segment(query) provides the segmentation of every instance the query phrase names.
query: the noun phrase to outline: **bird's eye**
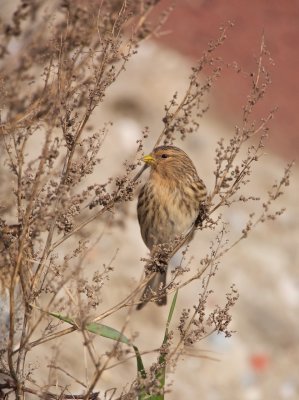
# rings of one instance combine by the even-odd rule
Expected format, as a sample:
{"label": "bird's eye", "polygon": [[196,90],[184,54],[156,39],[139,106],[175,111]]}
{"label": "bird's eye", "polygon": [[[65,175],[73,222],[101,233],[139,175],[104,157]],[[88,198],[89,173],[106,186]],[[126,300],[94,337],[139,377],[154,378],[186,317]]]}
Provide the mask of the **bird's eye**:
{"label": "bird's eye", "polygon": [[168,155],[167,154],[163,154],[162,153],[161,158],[168,158]]}

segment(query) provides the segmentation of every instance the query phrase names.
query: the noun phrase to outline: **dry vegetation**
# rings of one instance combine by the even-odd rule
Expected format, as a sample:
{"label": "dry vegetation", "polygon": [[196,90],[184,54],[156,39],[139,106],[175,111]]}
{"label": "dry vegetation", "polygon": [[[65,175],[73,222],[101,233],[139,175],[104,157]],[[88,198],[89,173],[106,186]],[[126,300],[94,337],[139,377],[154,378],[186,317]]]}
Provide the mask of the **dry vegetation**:
{"label": "dry vegetation", "polygon": [[[188,234],[193,235],[195,230],[212,230],[216,235],[209,252],[196,261],[193,277],[186,279],[183,274],[189,267],[185,251],[181,266],[172,275],[167,289],[171,293],[195,280],[202,281],[202,289],[195,304],[183,311],[178,328],[180,335],[177,341],[169,330],[158,353],[157,362],[145,370],[140,367],[127,388],[117,388],[117,393],[108,397],[97,394],[106,370],[117,359],[135,357],[134,351],[120,346],[122,335],[117,336],[108,357],[104,358],[95,352],[90,337],[93,328],[101,329],[106,317],[125,308],[129,314],[133,312],[147,280],[150,279],[153,260],[145,260],[148,274],[121,302],[112,306],[102,304],[98,313],[102,287],[107,283],[113,260],[99,269],[89,281],[83,273],[85,259],[92,244],[80,235],[82,229],[97,218],[111,223],[110,214],[118,204],[133,200],[142,170],[140,158],[151,131],[146,127],[135,147],[135,158],[123,161],[124,168],[121,176],[111,177],[108,170],[105,181],[88,186],[85,180],[101,162],[103,142],[109,133],[110,121],[103,121],[103,126],[98,130],[89,123],[92,115],[104,100],[110,85],[117,85],[117,79],[136,52],[142,41],[158,34],[169,9],[155,23],[150,20],[156,1],[45,1],[22,2],[14,14],[11,23],[1,25],[1,167],[10,178],[3,189],[7,200],[1,206],[1,229],[0,278],[2,302],[7,313],[1,319],[0,397],[22,399],[27,392],[29,398],[53,399],[76,398],[92,399],[101,398],[163,398],[165,382],[161,379],[165,365],[175,367],[186,346],[197,342],[216,331],[231,335],[229,324],[231,320],[230,310],[238,299],[238,292],[233,284],[227,295],[227,303],[208,314],[206,304],[211,291],[209,287],[224,254],[248,236],[257,224],[274,219],[283,212],[273,204],[289,183],[290,165],[286,168],[282,177],[271,187],[265,199],[245,195],[242,189],[249,182],[252,169],[261,159],[272,113],[256,122],[252,115],[271,83],[266,67],[269,56],[263,39],[255,73],[248,75],[251,87],[243,112],[242,123],[230,138],[219,141],[215,158],[215,184],[205,208],[205,218],[194,226]],[[185,94],[181,99],[176,93],[165,108],[164,129],[155,139],[157,143],[171,143],[195,133],[207,108],[204,102],[205,96],[221,74],[223,63],[216,55],[227,34],[228,26],[220,30],[219,39],[207,45],[207,49],[193,68]],[[34,367],[27,362],[27,355],[36,347],[74,331],[79,330],[93,369],[88,383],[81,376],[69,377],[82,384],[82,393],[70,393],[50,380],[45,387],[36,379]],[[226,240],[227,227],[218,211],[223,207],[230,207],[237,201],[245,204],[251,200],[260,203],[260,214],[250,214],[239,238],[232,244]],[[168,261],[189,237],[180,237],[159,247],[154,257]],[[33,138],[39,143],[37,157],[31,157]],[[61,247],[71,238],[72,247]],[[60,369],[54,360],[49,369]],[[121,216],[122,224],[126,224],[126,213]],[[127,329],[128,319],[120,334]],[[67,329],[63,322],[71,322]],[[50,312],[64,321],[59,321]],[[95,315],[91,320],[86,316]]]}

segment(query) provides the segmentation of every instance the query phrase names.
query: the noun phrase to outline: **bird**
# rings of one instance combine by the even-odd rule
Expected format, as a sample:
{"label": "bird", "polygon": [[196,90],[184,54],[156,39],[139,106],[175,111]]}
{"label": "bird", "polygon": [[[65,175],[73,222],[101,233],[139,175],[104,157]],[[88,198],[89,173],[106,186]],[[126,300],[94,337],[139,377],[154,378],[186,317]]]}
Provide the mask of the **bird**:
{"label": "bird", "polygon": [[[207,190],[205,184],[199,177],[193,163],[187,154],[179,148],[171,145],[165,145],[154,148],[150,154],[143,157],[144,169],[150,168],[148,177],[139,193],[137,205],[137,214],[142,238],[152,255],[156,246],[171,242],[180,235],[186,234],[195,224],[196,226],[202,221],[205,208],[204,206],[207,199]],[[153,297],[156,304],[161,306],[167,303],[166,285],[167,265],[154,265],[153,274],[146,286],[137,306],[138,310],[142,309]]]}

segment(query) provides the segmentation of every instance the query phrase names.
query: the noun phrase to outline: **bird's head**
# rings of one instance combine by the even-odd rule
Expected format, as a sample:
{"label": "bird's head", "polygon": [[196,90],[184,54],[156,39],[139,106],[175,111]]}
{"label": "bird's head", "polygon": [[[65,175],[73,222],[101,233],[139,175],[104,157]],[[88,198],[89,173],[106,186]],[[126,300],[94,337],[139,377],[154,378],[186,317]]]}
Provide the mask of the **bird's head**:
{"label": "bird's head", "polygon": [[143,161],[151,168],[151,172],[159,174],[161,178],[181,178],[187,175],[195,173],[196,174],[195,168],[192,162],[186,153],[182,150],[174,146],[161,146],[155,148],[150,154],[143,157]]}

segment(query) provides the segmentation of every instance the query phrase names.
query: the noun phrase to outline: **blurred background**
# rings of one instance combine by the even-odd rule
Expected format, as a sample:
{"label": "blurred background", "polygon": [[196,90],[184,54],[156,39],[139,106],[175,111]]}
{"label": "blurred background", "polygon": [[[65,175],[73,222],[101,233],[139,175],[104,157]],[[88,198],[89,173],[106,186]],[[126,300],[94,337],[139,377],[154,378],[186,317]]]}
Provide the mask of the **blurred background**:
{"label": "blurred background", "polygon": [[[151,134],[145,151],[149,151],[161,131],[164,108],[176,90],[182,95],[187,84],[191,66],[207,47],[208,42],[218,36],[219,28],[229,20],[235,24],[228,34],[228,39],[219,52],[227,64],[236,62],[242,71],[238,75],[230,68],[224,71],[207,99],[210,109],[201,121],[198,134],[176,143],[189,153],[209,190],[213,188],[214,152],[219,137],[230,138],[242,117],[242,109],[249,91],[248,73],[255,72],[262,34],[273,61],[271,68],[272,83],[259,108],[259,116],[266,116],[269,111],[277,107],[265,155],[254,174],[249,189],[253,195],[265,195],[272,184],[281,177],[286,163],[297,157],[299,148],[298,69],[299,6],[297,1],[282,2],[277,0],[269,2],[239,0],[221,1],[179,0],[164,26],[162,35],[141,45],[138,52],[114,86],[108,92],[107,99],[94,115],[93,125],[97,127],[108,121],[113,121],[113,127],[105,142],[102,166],[90,179],[91,183],[121,172],[122,161],[133,153],[143,128],[148,125]],[[299,399],[299,323],[298,319],[299,303],[299,170],[295,165],[291,185],[277,206],[286,208],[286,212],[276,221],[267,223],[259,227],[244,241],[223,258],[218,272],[212,283],[213,294],[209,307],[225,303],[225,294],[234,282],[241,296],[233,310],[232,328],[235,332],[230,339],[214,334],[190,349],[191,356],[184,356],[176,369],[169,374],[170,392],[166,399],[245,400]],[[142,272],[140,258],[146,256],[147,250],[140,237],[135,208],[136,200],[128,205],[126,227],[117,229],[112,225],[99,244],[89,253],[87,262],[90,273],[97,269],[100,259],[109,261],[118,249],[113,272],[103,296],[103,306],[120,301],[137,282]],[[132,314],[128,335],[138,333],[135,342],[142,351],[160,347],[168,309],[150,305],[140,312]],[[67,368],[75,368],[77,376],[83,375],[82,354],[76,344],[82,339],[75,334],[61,340],[62,350],[56,355]],[[135,361],[131,360],[119,367],[104,374],[100,389],[107,389],[131,382],[135,373]],[[246,222],[250,208],[247,204],[223,211],[225,220],[230,224],[230,238],[237,237]],[[192,243],[190,251],[194,267],[208,249],[212,235],[201,231]],[[180,315],[179,311],[194,304],[201,287],[200,281],[180,290],[176,318]],[[39,373],[46,383],[48,377],[42,373],[47,363],[41,363],[40,356],[51,359],[50,344],[31,354],[32,362],[39,365]],[[105,323],[120,329],[126,317],[125,311],[108,318]],[[105,229],[98,221],[86,229],[86,236],[93,239]],[[161,1],[156,13],[171,5],[171,1]],[[99,341],[99,350],[104,347],[103,341]],[[148,358],[148,363],[156,357],[151,354]],[[68,382],[64,375],[59,380]],[[3,1],[10,8],[10,2]]]}
{"label": "blurred background", "polygon": [[[280,155],[290,158],[298,158],[299,140],[299,117],[297,111],[299,84],[297,77],[298,70],[299,56],[297,51],[299,32],[298,20],[299,16],[299,6],[296,0],[285,2],[274,0],[270,2],[255,0],[248,2],[244,0],[230,0],[224,2],[220,0],[180,0],[176,5],[164,27],[165,35],[160,36],[158,41],[172,48],[191,59],[197,59],[205,48],[207,42],[214,38],[219,28],[229,21],[235,24],[229,35],[229,38],[219,52],[225,61],[230,64],[235,60],[242,69],[248,70],[254,67],[255,59],[258,55],[261,38],[264,32],[266,45],[273,60],[273,68],[271,68],[272,85],[263,103],[262,111],[266,114],[269,110],[278,107],[269,143],[272,149]],[[235,74],[228,72],[218,83],[217,88],[214,94],[213,113],[225,123],[229,123],[240,114],[240,104],[244,103],[244,98],[247,94],[247,84],[245,79],[239,79],[237,87],[235,83]],[[171,0],[164,0],[160,2],[159,9],[163,9],[171,4]]]}

